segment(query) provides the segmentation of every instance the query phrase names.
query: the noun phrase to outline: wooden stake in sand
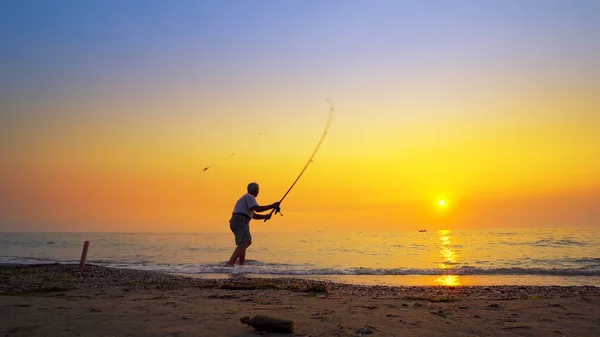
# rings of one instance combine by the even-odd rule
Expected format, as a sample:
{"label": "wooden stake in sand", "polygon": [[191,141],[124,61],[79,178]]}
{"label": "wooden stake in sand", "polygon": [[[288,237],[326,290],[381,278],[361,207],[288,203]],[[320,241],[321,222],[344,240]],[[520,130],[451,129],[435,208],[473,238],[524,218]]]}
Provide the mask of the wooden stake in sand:
{"label": "wooden stake in sand", "polygon": [[88,250],[89,246],[89,241],[85,241],[84,244],[81,257],[79,269],[81,270],[84,268],[86,260]]}
{"label": "wooden stake in sand", "polygon": [[293,332],[295,328],[295,322],[292,320],[282,319],[266,316],[258,315],[251,318],[248,316],[241,317],[240,320],[241,323],[246,324],[253,327],[257,330],[262,331],[278,332],[289,333]]}

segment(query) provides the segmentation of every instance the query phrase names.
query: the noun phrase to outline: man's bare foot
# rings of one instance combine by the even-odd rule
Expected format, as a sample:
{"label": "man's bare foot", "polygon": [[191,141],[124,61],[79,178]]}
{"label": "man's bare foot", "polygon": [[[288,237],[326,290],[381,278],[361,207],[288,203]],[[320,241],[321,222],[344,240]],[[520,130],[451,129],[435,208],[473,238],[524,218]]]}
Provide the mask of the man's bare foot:
{"label": "man's bare foot", "polygon": [[225,267],[232,267],[230,268],[236,267],[232,264],[227,263],[226,262]]}

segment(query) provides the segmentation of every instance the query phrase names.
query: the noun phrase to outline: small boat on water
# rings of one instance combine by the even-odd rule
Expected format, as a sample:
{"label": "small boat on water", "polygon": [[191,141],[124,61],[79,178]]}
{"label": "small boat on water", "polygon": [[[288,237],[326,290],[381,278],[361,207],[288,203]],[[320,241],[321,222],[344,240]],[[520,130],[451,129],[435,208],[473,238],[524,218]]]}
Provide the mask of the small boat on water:
{"label": "small boat on water", "polygon": [[419,232],[426,232],[428,231],[424,229],[420,229]]}

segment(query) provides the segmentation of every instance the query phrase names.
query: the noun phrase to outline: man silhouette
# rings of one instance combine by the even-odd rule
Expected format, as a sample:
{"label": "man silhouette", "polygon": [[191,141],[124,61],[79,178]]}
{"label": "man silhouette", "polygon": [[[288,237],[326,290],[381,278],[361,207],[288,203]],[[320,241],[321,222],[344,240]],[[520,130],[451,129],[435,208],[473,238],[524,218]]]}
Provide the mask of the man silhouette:
{"label": "man silhouette", "polygon": [[236,247],[230,259],[225,265],[229,267],[233,267],[239,258],[239,265],[244,265],[245,261],[246,249],[251,245],[252,241],[249,225],[251,219],[270,219],[272,214],[256,214],[262,212],[272,209],[278,208],[280,203],[276,202],[270,205],[262,206],[258,205],[256,199],[259,193],[259,186],[256,182],[248,183],[247,189],[247,193],[238,199],[234,207],[230,221],[230,229],[234,234]]}

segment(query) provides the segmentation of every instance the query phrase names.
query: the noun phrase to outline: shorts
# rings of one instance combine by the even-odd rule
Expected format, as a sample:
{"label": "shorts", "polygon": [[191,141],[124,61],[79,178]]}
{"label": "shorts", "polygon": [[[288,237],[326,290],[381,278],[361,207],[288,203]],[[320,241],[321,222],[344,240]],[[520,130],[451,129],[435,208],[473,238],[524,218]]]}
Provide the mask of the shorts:
{"label": "shorts", "polygon": [[252,239],[249,228],[249,222],[250,220],[246,217],[238,214],[232,216],[229,222],[231,231],[234,233],[236,246],[242,243],[242,242],[246,242],[251,243]]}

